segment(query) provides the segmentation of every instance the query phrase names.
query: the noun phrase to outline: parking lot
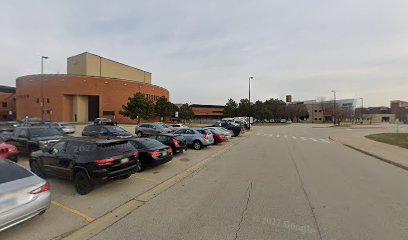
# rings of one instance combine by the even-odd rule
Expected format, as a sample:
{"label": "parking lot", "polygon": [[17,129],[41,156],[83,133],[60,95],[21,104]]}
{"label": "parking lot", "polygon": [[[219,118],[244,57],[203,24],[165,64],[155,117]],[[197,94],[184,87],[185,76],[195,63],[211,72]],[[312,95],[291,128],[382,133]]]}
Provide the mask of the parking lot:
{"label": "parking lot", "polygon": [[[198,151],[190,149],[184,153],[174,156],[173,160],[165,164],[154,167],[133,175],[129,179],[111,181],[105,184],[97,185],[91,193],[87,195],[80,195],[76,193],[72,182],[52,177],[46,179],[51,183],[52,203],[50,209],[43,215],[34,218],[0,233],[0,239],[11,239],[16,240],[29,238],[30,239],[55,239],[74,231],[102,216],[125,203],[149,190],[154,188],[167,180],[183,172],[206,159],[222,154],[226,150],[247,136],[243,135],[218,145],[213,145]],[[19,160],[19,164],[28,168],[28,157],[20,156]],[[130,132],[134,133],[134,125],[123,125],[121,126]],[[74,136],[79,136],[84,126],[79,125]]]}

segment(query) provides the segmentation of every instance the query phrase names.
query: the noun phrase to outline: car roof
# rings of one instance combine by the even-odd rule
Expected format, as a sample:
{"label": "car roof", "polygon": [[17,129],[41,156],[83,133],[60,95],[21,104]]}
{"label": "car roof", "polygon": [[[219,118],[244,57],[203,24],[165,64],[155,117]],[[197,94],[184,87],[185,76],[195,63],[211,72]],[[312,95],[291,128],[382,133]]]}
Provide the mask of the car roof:
{"label": "car roof", "polygon": [[68,140],[75,141],[88,142],[93,143],[104,144],[116,142],[125,142],[128,140],[126,139],[110,139],[105,137],[105,138],[100,137],[96,137],[80,136],[82,137],[68,138]]}

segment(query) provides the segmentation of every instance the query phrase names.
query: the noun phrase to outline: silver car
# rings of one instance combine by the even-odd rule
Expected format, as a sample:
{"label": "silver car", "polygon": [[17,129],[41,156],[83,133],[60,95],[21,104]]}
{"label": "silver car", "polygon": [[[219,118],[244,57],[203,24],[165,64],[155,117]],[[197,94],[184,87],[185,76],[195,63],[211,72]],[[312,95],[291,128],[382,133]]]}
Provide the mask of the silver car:
{"label": "silver car", "polygon": [[32,218],[45,212],[49,208],[51,200],[51,195],[49,191],[49,183],[34,174],[33,173],[11,161],[0,159],[0,231],[4,230]]}
{"label": "silver car", "polygon": [[169,133],[173,132],[172,129],[168,128],[165,124],[159,123],[144,123],[136,126],[135,131],[135,132],[138,137],[149,136],[154,135],[158,133]]}
{"label": "silver car", "polygon": [[208,127],[204,129],[210,129],[218,131],[223,134],[225,139],[228,140],[230,140],[231,139],[233,134],[232,131],[226,129],[222,127]]}
{"label": "silver car", "polygon": [[74,124],[66,123],[60,122],[62,123],[53,123],[52,126],[59,127],[65,135],[66,134],[71,134],[75,133],[76,129],[75,125]]}
{"label": "silver car", "polygon": [[181,129],[175,132],[174,135],[182,135],[186,140],[187,144],[191,146],[196,150],[200,150],[204,146],[208,146],[213,144],[214,142],[213,134],[208,130],[207,130],[200,128],[184,128],[186,129]]}

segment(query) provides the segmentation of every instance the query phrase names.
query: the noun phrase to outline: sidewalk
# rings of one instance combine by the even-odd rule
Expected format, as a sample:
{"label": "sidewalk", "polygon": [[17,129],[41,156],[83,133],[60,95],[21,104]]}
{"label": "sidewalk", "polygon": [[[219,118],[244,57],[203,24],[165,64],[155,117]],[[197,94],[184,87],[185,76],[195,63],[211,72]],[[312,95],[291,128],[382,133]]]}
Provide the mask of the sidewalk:
{"label": "sidewalk", "polygon": [[365,138],[365,136],[369,134],[366,133],[358,132],[356,133],[333,133],[330,137],[332,140],[359,151],[383,161],[394,165],[402,168],[408,171],[408,149],[406,149],[396,146],[378,142]]}

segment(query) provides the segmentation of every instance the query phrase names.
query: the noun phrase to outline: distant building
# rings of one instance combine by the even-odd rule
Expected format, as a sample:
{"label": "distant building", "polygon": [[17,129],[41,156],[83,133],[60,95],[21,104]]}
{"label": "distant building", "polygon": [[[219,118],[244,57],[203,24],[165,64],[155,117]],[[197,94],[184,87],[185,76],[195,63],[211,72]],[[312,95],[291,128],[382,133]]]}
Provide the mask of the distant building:
{"label": "distant building", "polygon": [[1,104],[0,111],[0,121],[12,121],[16,119],[16,101],[15,97],[16,89],[15,87],[4,86],[0,86],[0,100]]}
{"label": "distant building", "polygon": [[408,123],[408,102],[404,101],[396,100],[394,100],[390,102],[391,113],[395,114],[395,118],[399,120],[401,122]]}
{"label": "distant building", "polygon": [[343,121],[351,121],[351,119],[354,114],[354,110],[357,104],[357,99],[340,99],[335,101],[331,100],[322,102],[315,100],[298,101],[293,103],[300,104],[304,104],[308,112],[309,116],[306,121],[308,122],[315,123],[329,122],[333,121],[333,116],[335,116]]}
{"label": "distant building", "polygon": [[209,123],[222,119],[224,113],[224,109],[226,107],[222,105],[207,105],[197,104],[193,104],[191,105],[190,105],[195,115],[194,119],[193,120],[194,122],[205,123]]}
{"label": "distant building", "polygon": [[355,113],[356,119],[365,124],[373,124],[385,122],[391,123],[395,122],[395,114],[392,113],[390,108],[388,107],[382,106],[380,107],[356,108]]}

